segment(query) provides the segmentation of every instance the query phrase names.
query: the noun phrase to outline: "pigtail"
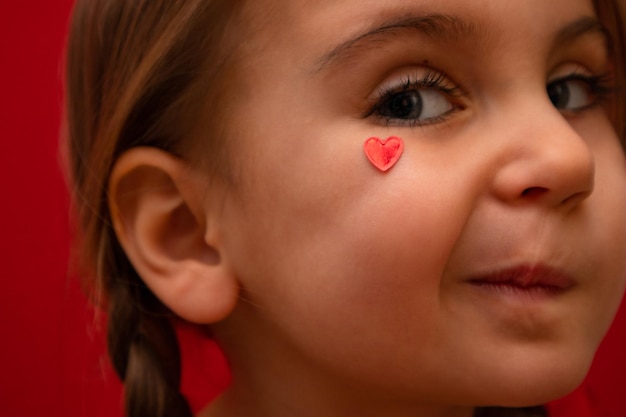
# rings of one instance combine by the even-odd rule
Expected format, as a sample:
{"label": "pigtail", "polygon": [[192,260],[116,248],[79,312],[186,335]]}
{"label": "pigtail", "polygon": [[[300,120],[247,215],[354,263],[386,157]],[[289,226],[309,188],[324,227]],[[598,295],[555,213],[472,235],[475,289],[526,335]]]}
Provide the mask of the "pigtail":
{"label": "pigtail", "polygon": [[[78,237],[74,240],[80,256],[78,265],[85,280],[85,289],[95,304],[108,312],[108,347],[113,366],[125,386],[125,407],[128,417],[192,417],[192,412],[181,390],[181,359],[176,335],[172,324],[173,314],[160,302],[143,282],[121,248],[111,224],[107,194],[108,178],[117,158],[126,151],[137,146],[155,147],[189,160],[199,157],[190,150],[199,121],[207,123],[206,105],[218,83],[215,79],[222,73],[221,60],[226,27],[237,2],[232,0],[77,0],[74,7],[67,52],[66,85],[66,149]],[[203,149],[218,148],[203,140]]]}
{"label": "pigtail", "polygon": [[167,314],[163,312],[163,308],[150,291],[141,285],[133,286],[115,284],[111,289],[109,311],[110,322],[108,336],[109,350],[113,365],[125,387],[126,416],[131,417],[192,417],[193,414],[185,398],[180,392],[181,374],[180,355],[175,333]]}

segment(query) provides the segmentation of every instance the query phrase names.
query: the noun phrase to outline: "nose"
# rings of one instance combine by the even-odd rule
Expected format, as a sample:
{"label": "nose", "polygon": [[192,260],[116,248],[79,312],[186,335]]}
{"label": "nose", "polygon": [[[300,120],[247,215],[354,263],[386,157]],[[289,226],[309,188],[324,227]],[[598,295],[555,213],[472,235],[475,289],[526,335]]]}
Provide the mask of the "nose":
{"label": "nose", "polygon": [[575,206],[586,199],[592,193],[594,186],[594,157],[589,145],[561,113],[551,106],[539,114],[535,110],[534,117],[518,119],[516,124],[508,124],[506,136],[506,150],[502,162],[493,178],[493,192],[497,198],[508,203],[520,203],[529,202],[538,203],[554,207]]}

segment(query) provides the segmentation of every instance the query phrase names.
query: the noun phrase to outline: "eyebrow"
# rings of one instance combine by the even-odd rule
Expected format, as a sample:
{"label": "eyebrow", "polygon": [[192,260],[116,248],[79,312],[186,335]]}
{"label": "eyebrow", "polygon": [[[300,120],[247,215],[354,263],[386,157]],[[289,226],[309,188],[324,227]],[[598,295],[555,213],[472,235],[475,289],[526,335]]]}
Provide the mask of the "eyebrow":
{"label": "eyebrow", "polygon": [[558,46],[569,42],[581,36],[591,33],[599,33],[608,41],[610,38],[610,33],[602,23],[598,19],[588,16],[579,19],[567,25],[558,32],[555,38],[555,45]]}
{"label": "eyebrow", "polygon": [[[317,73],[345,59],[370,48],[377,43],[384,41],[386,37],[398,31],[414,30],[425,36],[444,42],[452,42],[471,37],[478,38],[483,35],[476,25],[452,15],[442,14],[428,14],[428,15],[405,17],[384,22],[359,34],[340,44],[315,61],[313,72]],[[600,32],[606,39],[610,39],[608,30],[594,17],[586,16],[567,25],[558,31],[555,37],[555,46],[561,45],[590,32]]]}
{"label": "eyebrow", "polygon": [[[386,21],[375,27],[368,29],[361,33],[340,44],[315,61],[314,72],[319,72],[334,63],[352,55],[356,54],[377,41],[381,41],[391,33],[403,30],[414,30],[434,39],[447,40],[452,41],[475,34],[476,28],[472,25],[454,16],[442,14],[428,14],[430,15],[403,17]],[[363,45],[366,40],[368,45]]]}

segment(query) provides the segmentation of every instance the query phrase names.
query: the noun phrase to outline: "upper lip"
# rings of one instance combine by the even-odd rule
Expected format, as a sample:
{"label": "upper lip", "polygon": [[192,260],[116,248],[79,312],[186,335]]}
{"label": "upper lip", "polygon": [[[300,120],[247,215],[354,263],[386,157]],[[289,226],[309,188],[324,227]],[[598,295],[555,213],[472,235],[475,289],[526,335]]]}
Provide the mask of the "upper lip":
{"label": "upper lip", "polygon": [[575,285],[575,280],[568,274],[562,270],[544,265],[521,264],[516,266],[503,268],[486,273],[476,275],[470,278],[469,282],[474,284],[485,285],[503,285],[517,287],[521,289],[543,287],[558,290],[565,290]]}

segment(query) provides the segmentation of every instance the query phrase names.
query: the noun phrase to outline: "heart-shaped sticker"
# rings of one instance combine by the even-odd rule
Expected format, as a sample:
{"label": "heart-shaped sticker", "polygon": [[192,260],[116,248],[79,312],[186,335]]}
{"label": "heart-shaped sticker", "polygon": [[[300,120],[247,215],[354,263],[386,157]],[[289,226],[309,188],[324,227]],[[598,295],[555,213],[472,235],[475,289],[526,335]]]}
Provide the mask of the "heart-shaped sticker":
{"label": "heart-shaped sticker", "polygon": [[392,136],[384,140],[376,137],[372,137],[366,140],[364,147],[365,153],[370,162],[377,168],[383,172],[385,172],[394,166],[401,156],[404,149],[404,143],[402,139],[397,137]]}

